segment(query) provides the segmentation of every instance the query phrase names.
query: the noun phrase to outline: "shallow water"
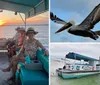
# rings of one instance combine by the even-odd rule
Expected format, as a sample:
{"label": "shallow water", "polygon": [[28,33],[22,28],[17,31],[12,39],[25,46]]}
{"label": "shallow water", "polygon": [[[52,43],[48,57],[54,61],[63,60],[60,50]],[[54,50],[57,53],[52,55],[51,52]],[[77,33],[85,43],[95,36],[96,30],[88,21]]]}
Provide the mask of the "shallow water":
{"label": "shallow water", "polygon": [[50,81],[51,80],[50,84],[53,85],[100,85],[100,74],[96,75],[88,76],[89,77],[84,77],[76,79],[64,79],[60,77],[58,77],[55,71],[56,69],[60,67],[61,68],[64,64],[65,63],[54,61],[55,60],[51,60],[51,66],[50,64],[51,68],[50,66],[51,70],[50,69],[51,73],[51,75],[50,79],[51,77]]}
{"label": "shallow water", "polygon": [[95,75],[81,78],[77,79],[63,79],[57,76],[53,77],[51,77],[51,85],[100,85],[100,73],[99,75]]}

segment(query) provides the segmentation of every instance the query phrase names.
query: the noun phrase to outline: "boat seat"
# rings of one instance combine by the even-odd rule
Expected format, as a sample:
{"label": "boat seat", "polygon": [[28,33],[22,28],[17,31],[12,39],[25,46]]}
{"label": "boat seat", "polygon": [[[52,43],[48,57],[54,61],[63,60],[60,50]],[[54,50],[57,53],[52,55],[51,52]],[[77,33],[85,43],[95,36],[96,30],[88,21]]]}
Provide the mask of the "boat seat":
{"label": "boat seat", "polygon": [[27,69],[24,67],[21,68],[20,77],[22,85],[48,85],[48,76],[45,72],[38,70],[40,71],[33,70],[35,71]]}
{"label": "boat seat", "polygon": [[44,51],[39,49],[38,49],[36,54],[38,58],[38,60],[40,60],[41,61],[46,72],[49,73],[49,57],[48,56],[44,56]]}
{"label": "boat seat", "polygon": [[40,61],[36,60],[32,60],[32,62],[30,63],[25,63],[25,68],[31,70],[43,70],[42,63]]}
{"label": "boat seat", "polygon": [[[22,85],[48,85],[49,81],[48,83],[49,79],[48,74],[49,73],[49,69],[48,56],[44,56],[43,54],[44,54],[43,50],[39,49],[38,49],[36,54],[38,58],[38,60],[42,63],[43,69],[44,70],[32,70],[25,68],[25,65],[24,64],[20,62],[18,65],[20,69],[20,71],[18,75],[16,71],[17,77],[19,75]],[[27,58],[28,60],[28,57]]]}

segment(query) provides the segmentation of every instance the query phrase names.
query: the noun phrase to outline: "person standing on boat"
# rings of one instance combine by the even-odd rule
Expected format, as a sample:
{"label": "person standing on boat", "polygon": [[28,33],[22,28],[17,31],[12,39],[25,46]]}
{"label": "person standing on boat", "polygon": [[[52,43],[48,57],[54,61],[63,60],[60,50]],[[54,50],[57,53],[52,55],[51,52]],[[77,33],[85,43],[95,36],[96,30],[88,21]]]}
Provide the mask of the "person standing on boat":
{"label": "person standing on boat", "polygon": [[44,50],[46,56],[47,55],[48,57],[49,53],[48,50],[46,50],[44,46],[39,42],[40,41],[34,38],[34,36],[39,33],[37,32],[32,28],[31,27],[29,28],[28,29],[26,33],[27,38],[28,37],[24,42],[24,43],[18,55],[13,56],[13,57],[9,66],[5,69],[2,70],[5,72],[11,71],[10,70],[12,67],[13,74],[8,80],[14,79],[15,77],[16,69],[18,62],[22,62],[25,63],[25,56],[30,56],[31,61],[32,60],[35,60],[36,58],[36,52],[39,47]]}

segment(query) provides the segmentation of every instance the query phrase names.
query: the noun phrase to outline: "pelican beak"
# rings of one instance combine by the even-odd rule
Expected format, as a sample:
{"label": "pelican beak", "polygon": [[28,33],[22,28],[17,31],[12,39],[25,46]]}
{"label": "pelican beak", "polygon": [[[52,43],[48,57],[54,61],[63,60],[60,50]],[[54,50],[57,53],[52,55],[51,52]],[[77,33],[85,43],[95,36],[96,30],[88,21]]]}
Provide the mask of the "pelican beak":
{"label": "pelican beak", "polygon": [[58,33],[63,31],[67,29],[73,25],[70,23],[68,23],[66,24],[54,33]]}

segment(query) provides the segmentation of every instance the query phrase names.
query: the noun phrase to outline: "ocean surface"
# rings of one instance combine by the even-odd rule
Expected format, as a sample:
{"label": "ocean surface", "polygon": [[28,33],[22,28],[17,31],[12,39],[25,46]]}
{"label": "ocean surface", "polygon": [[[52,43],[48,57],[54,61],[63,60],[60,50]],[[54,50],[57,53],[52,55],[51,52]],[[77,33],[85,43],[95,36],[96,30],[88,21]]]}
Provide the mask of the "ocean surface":
{"label": "ocean surface", "polygon": [[[35,35],[36,39],[40,40],[40,41],[43,45],[47,47],[49,43],[49,28],[48,24],[44,25],[34,25],[36,26],[32,25],[33,26],[29,25],[31,26],[28,25],[26,28],[27,30],[28,27],[32,27],[38,32],[39,32],[36,36]],[[15,29],[16,27],[20,26],[21,27],[25,27],[23,26],[18,25],[16,26],[4,26],[0,27],[0,38],[12,38],[16,32]]]}
{"label": "ocean surface", "polygon": [[54,59],[51,59],[50,72],[51,73],[50,76],[50,82],[51,80],[50,85],[100,85],[100,74],[86,77],[81,78],[77,79],[65,79],[58,77],[55,70],[58,68],[61,68],[64,64],[64,62],[57,59],[58,60]]}

